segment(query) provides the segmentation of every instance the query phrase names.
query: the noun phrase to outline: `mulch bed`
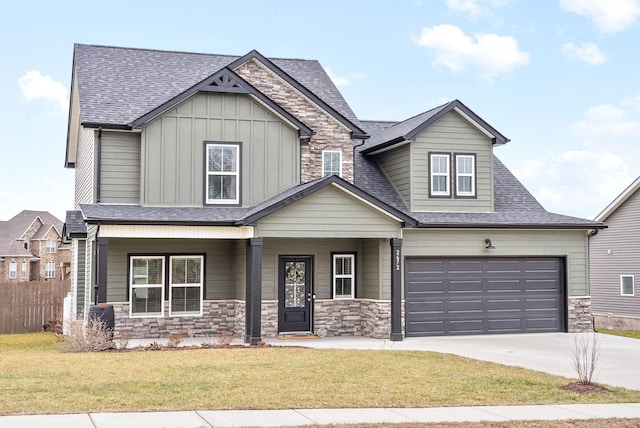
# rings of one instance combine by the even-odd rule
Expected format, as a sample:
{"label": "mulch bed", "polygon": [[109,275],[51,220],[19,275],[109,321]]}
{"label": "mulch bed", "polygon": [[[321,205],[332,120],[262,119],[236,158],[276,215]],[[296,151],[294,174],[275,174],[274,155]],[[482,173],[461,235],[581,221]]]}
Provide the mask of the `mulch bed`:
{"label": "mulch bed", "polygon": [[574,382],[566,385],[562,387],[563,390],[579,394],[600,394],[611,393],[612,391],[600,385],[593,383],[587,384],[579,382]]}

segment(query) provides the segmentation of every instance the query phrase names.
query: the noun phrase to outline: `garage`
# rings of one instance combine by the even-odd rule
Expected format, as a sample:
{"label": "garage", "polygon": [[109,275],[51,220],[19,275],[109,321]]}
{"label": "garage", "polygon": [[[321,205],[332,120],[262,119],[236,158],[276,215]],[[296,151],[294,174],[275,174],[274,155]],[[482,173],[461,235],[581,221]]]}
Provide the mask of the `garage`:
{"label": "garage", "polygon": [[405,261],[405,333],[407,337],[548,332],[565,331],[565,300],[564,259],[551,257],[511,258],[496,257],[464,258],[407,257]]}

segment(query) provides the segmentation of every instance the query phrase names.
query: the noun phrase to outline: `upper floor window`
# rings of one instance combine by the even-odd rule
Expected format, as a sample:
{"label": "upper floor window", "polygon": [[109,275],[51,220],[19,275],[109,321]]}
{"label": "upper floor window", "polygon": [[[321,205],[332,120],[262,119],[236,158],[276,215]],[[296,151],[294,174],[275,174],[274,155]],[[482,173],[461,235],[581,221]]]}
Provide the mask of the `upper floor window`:
{"label": "upper floor window", "polygon": [[45,249],[46,253],[55,253],[56,251],[56,241],[49,240],[46,242],[46,246]]}
{"label": "upper floor window", "polygon": [[240,198],[240,144],[206,143],[206,204],[239,204]]}
{"label": "upper floor window", "polygon": [[620,277],[621,295],[626,296],[634,296],[634,276],[632,275],[621,275]]}
{"label": "upper floor window", "polygon": [[355,254],[333,254],[333,295],[334,299],[351,299],[355,297]]}
{"label": "upper floor window", "polygon": [[342,160],[342,151],[323,151],[322,154],[323,160],[322,167],[323,173],[323,177],[331,175],[336,175],[341,176],[342,172],[341,170]]}
{"label": "upper floor window", "polygon": [[475,196],[475,155],[469,155],[455,154],[456,174],[456,196]]}
{"label": "upper floor window", "polygon": [[21,264],[21,277],[24,279],[28,278],[27,277],[27,263],[26,261],[22,261]]}
{"label": "upper floor window", "polygon": [[45,263],[45,277],[48,278],[55,278],[55,262],[51,261]]}
{"label": "upper floor window", "polygon": [[15,279],[17,276],[17,265],[16,261],[11,261],[9,264],[9,272],[8,274],[10,279]]}
{"label": "upper floor window", "polygon": [[450,196],[450,154],[430,154],[430,194],[433,196]]}

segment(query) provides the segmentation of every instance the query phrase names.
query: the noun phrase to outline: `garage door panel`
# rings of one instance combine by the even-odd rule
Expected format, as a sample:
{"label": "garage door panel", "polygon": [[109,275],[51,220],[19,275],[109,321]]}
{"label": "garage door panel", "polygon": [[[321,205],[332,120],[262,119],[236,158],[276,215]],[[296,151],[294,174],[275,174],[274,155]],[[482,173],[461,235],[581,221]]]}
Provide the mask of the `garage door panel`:
{"label": "garage door panel", "polygon": [[[564,281],[562,272],[563,262],[557,258],[486,258],[454,259],[407,258],[405,264],[406,336],[451,335],[562,331],[564,327]],[[411,270],[418,265],[422,271]]]}

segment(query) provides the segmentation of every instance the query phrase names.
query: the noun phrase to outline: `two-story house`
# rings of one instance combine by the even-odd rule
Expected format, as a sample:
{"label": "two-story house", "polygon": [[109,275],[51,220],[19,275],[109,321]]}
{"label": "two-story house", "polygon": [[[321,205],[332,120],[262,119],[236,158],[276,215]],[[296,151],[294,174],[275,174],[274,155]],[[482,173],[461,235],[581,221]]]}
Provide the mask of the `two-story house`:
{"label": "two-story house", "polygon": [[38,281],[52,279],[64,280],[69,278],[71,253],[69,245],[62,243],[63,222],[48,212],[41,211],[24,210],[7,221],[0,221],[0,282],[9,281]]}
{"label": "two-story house", "polygon": [[75,45],[65,166],[76,171],[76,207],[67,216],[66,235],[72,240],[74,266],[72,280],[77,313],[86,318],[91,303],[114,305],[116,331],[127,331],[135,337],[160,337],[176,332],[203,335],[229,331],[254,344],[263,337],[300,332],[334,335],[362,335],[400,340],[405,336],[565,331],[591,329],[588,280],[587,232],[603,224],[547,212],[492,153],[509,140],[457,99],[400,122],[359,121],[317,60],[267,58],[253,50],[243,57],[85,45]]}

